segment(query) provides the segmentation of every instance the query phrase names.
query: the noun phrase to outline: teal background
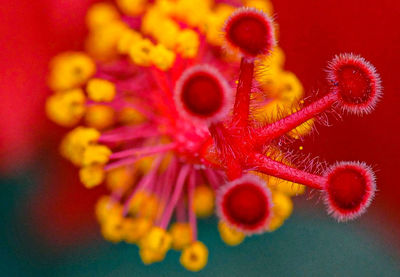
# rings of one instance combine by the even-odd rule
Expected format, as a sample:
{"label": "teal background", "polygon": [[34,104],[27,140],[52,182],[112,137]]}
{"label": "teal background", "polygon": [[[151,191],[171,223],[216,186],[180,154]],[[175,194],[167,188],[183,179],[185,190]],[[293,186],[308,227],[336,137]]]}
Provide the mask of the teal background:
{"label": "teal background", "polygon": [[121,243],[116,245],[103,241],[98,233],[93,234],[93,238],[82,244],[56,249],[41,241],[39,237],[33,235],[31,223],[25,216],[24,204],[35,192],[35,186],[41,179],[33,174],[27,174],[1,180],[2,193],[0,197],[0,213],[2,220],[2,227],[0,231],[0,276],[68,276],[81,277],[94,276],[98,277],[107,276],[312,276],[400,276],[400,261],[397,249],[392,248],[389,240],[383,237],[377,226],[373,226],[374,220],[363,220],[352,223],[340,224],[326,216],[321,203],[317,204],[315,199],[307,202],[296,200],[294,213],[284,226],[273,233],[247,238],[244,243],[236,247],[228,247],[221,242],[216,226],[216,218],[199,221],[199,237],[209,248],[209,263],[203,271],[194,274],[186,271],[179,265],[179,253],[171,250],[163,262],[147,266],[141,263],[136,246]]}

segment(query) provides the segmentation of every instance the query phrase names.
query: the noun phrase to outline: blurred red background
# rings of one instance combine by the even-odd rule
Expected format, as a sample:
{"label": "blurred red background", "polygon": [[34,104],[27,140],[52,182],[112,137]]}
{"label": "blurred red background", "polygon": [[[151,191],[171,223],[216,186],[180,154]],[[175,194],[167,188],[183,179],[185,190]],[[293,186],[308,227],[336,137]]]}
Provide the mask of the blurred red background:
{"label": "blurred red background", "polygon": [[[329,128],[321,127],[318,134],[306,139],[303,151],[317,155],[330,162],[338,160],[362,160],[374,166],[377,171],[379,192],[369,211],[367,220],[385,228],[387,235],[398,236],[399,231],[391,232],[392,227],[400,227],[400,207],[397,168],[400,162],[400,132],[397,128],[400,122],[399,96],[400,86],[397,75],[400,62],[400,32],[398,28],[398,18],[400,14],[400,2],[393,0],[383,0],[379,2],[371,0],[339,0],[311,1],[277,0],[273,2],[277,21],[280,26],[280,45],[286,53],[286,67],[297,75],[310,94],[324,84],[324,69],[328,60],[338,53],[351,52],[360,54],[376,66],[383,80],[384,98],[374,113],[363,118],[344,116],[343,122],[333,122],[334,126]],[[93,204],[99,191],[87,191],[78,183],[77,172],[57,155],[58,144],[63,130],[46,121],[43,109],[44,100],[47,93],[46,84],[47,65],[50,58],[60,51],[81,49],[85,32],[84,19],[85,12],[91,0],[59,0],[11,1],[1,0],[0,11],[0,66],[2,74],[0,81],[1,107],[0,112],[0,162],[3,173],[16,174],[39,153],[46,153],[47,172],[38,196],[30,205],[33,219],[41,223],[40,230],[60,244],[64,244],[86,238],[95,225],[93,215]],[[59,233],[58,237],[50,236],[55,232]]]}

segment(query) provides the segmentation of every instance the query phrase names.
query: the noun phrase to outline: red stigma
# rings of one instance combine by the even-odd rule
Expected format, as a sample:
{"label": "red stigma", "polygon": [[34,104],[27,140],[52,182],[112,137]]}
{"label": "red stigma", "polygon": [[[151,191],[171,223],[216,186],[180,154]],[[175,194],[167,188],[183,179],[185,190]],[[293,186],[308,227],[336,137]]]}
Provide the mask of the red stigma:
{"label": "red stigma", "polygon": [[244,232],[251,234],[263,231],[271,214],[271,201],[270,192],[262,182],[255,177],[251,176],[245,176],[227,185],[220,191],[218,207],[219,212],[223,219],[231,225]]}
{"label": "red stigma", "polygon": [[371,112],[375,106],[381,95],[380,79],[374,67],[368,62],[361,57],[351,54],[342,54],[334,58],[329,65],[328,78],[334,86],[334,90],[338,92],[342,104],[344,109],[352,113],[358,114],[362,114]]}
{"label": "red stigma", "polygon": [[208,75],[201,73],[197,73],[192,76],[184,85],[182,90],[181,99],[185,105],[188,111],[197,115],[206,117],[210,116],[214,114],[221,108],[223,94],[222,96],[221,88],[216,80]]}
{"label": "red stigma", "polygon": [[244,55],[254,57],[259,55],[266,54],[275,46],[274,29],[271,19],[265,14],[255,9],[249,8],[241,8],[236,11],[228,20],[225,27],[226,39],[233,47],[237,47]]}
{"label": "red stigma", "polygon": [[186,70],[178,81],[175,90],[175,101],[178,108],[182,108],[180,112],[194,118],[213,122],[218,120],[221,116],[225,116],[231,107],[233,99],[233,96],[224,77],[215,69],[209,66],[201,65],[203,66],[195,66]]}
{"label": "red stigma", "polygon": [[326,195],[325,201],[328,207],[329,212],[340,221],[344,221],[355,218],[362,214],[369,205],[375,193],[375,178],[370,168],[363,164],[352,162],[343,162],[332,167],[327,175],[327,181],[325,189]]}

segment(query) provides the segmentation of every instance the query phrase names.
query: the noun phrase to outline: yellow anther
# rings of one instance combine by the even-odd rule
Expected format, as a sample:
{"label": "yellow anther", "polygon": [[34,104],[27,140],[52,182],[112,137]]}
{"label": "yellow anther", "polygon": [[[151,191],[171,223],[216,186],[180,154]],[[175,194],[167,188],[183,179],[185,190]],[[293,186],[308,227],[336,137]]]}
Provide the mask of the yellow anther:
{"label": "yellow anther", "polygon": [[200,185],[195,188],[194,196],[193,201],[193,207],[197,216],[201,218],[203,218],[208,217],[212,215],[214,211],[215,199],[215,195],[213,190],[208,186],[204,185]]}
{"label": "yellow anther", "polygon": [[150,54],[154,46],[150,40],[146,39],[143,39],[136,42],[136,43],[132,45],[129,51],[129,55],[131,59],[136,65],[143,66],[149,66],[151,63]]}
{"label": "yellow anther", "polygon": [[259,108],[257,108],[253,111],[253,115],[256,120],[265,123],[274,122],[278,120],[282,117],[282,113],[286,108],[287,110],[287,105],[281,101],[272,99],[271,101],[270,101],[265,105]]}
{"label": "yellow anther", "polygon": [[142,38],[141,34],[135,31],[130,29],[125,29],[127,30],[124,30],[118,42],[117,47],[119,53],[124,54],[128,54],[129,51],[132,45],[136,43],[138,41],[142,39]]}
{"label": "yellow anther", "polygon": [[148,195],[145,201],[143,201],[140,207],[140,209],[138,213],[138,215],[146,218],[154,219],[156,218],[158,214],[159,208],[160,203],[158,197],[154,195]]}
{"label": "yellow anther", "polygon": [[153,162],[154,162],[154,158],[152,157],[147,157],[140,159],[137,163],[137,168],[144,174],[146,174],[151,170]]}
{"label": "yellow anther", "polygon": [[197,1],[189,0],[180,0],[176,2],[176,6],[174,10],[174,14],[183,21],[187,23],[190,27],[200,27],[204,22],[208,13],[210,12],[211,1],[205,0]]}
{"label": "yellow anther", "polygon": [[264,11],[266,13],[271,16],[272,14],[273,16],[273,8],[272,3],[268,0],[245,0],[244,2],[244,6],[256,8],[256,9]]}
{"label": "yellow anther", "polygon": [[105,219],[108,212],[108,208],[111,207],[110,197],[108,196],[101,196],[97,201],[95,207],[95,211],[96,217],[99,222],[103,222]]}
{"label": "yellow anther", "polygon": [[289,104],[299,100],[303,95],[303,88],[301,83],[298,79],[296,75],[288,71],[284,71],[278,75],[276,80],[270,88],[269,95],[275,99],[279,99],[288,103]]}
{"label": "yellow anther", "polygon": [[152,226],[152,223],[150,219],[144,218],[130,218],[125,220],[123,224],[124,234],[124,240],[129,243],[138,243],[141,238],[148,233]]}
{"label": "yellow anther", "polygon": [[148,265],[153,263],[162,261],[165,257],[165,253],[155,252],[148,248],[144,248],[142,246],[139,250],[139,254],[142,261],[145,265]]}
{"label": "yellow anther", "polygon": [[268,179],[268,185],[271,189],[276,190],[289,196],[294,196],[303,194],[305,191],[305,186],[300,184],[295,183],[284,180],[274,177],[270,176]]}
{"label": "yellow anther", "polygon": [[235,7],[227,4],[221,3],[223,4],[218,4],[215,9],[216,14],[220,17],[225,21],[236,9]]}
{"label": "yellow anther", "polygon": [[201,270],[206,266],[208,259],[208,250],[206,246],[201,242],[197,241],[195,242],[183,249],[180,259],[180,262],[187,270],[196,272]]}
{"label": "yellow anther", "polygon": [[186,29],[182,31],[181,31],[176,39],[176,51],[182,55],[182,57],[187,58],[193,58],[197,55],[200,42],[199,43],[199,38],[198,33],[190,29]]}
{"label": "yellow anther", "polygon": [[112,202],[110,197],[108,196],[103,196],[97,201],[95,209],[96,217],[100,223],[108,221],[111,219],[112,220],[119,217],[122,213],[122,206],[117,202]]}
{"label": "yellow anther", "polygon": [[162,44],[158,44],[158,45],[152,48],[150,54],[150,59],[153,64],[160,69],[164,71],[169,70],[172,66],[174,63],[176,54],[173,51],[169,50],[164,46]]}
{"label": "yellow anther", "polygon": [[204,25],[204,31],[206,35],[207,40],[210,44],[219,46],[223,44],[223,34],[222,32],[225,20],[216,14],[213,13],[208,16]]}
{"label": "yellow anther", "polygon": [[228,245],[231,246],[235,246],[241,243],[245,238],[245,234],[229,226],[225,223],[225,222],[221,221],[218,224],[218,228],[220,235],[221,239]]}
{"label": "yellow anther", "polygon": [[123,219],[121,214],[117,217],[113,217],[113,218],[108,220],[102,224],[101,229],[102,234],[105,239],[112,242],[116,243],[121,241],[124,237],[124,219]]}
{"label": "yellow anther", "polygon": [[82,164],[82,165],[86,166],[90,165],[97,164],[103,165],[107,163],[112,152],[109,148],[103,145],[90,145],[85,148],[83,155]]}
{"label": "yellow anther", "polygon": [[119,122],[125,125],[133,125],[145,122],[146,119],[140,112],[133,108],[128,107],[124,107],[124,108],[120,110],[118,114],[118,118]]}
{"label": "yellow anther", "polygon": [[[315,120],[313,118],[309,120],[308,120],[289,132],[288,134],[292,137],[296,139],[298,139],[310,133],[313,129],[314,124]],[[301,148],[300,150],[302,150]]]}
{"label": "yellow anther", "polygon": [[118,20],[120,16],[115,6],[109,3],[96,3],[91,6],[87,13],[86,17],[86,21],[87,25],[90,29],[94,29],[105,25],[115,20]]}
{"label": "yellow anther", "polygon": [[80,147],[85,147],[96,142],[100,137],[100,132],[95,129],[91,128],[81,127],[77,127],[68,134],[68,137],[70,141],[73,146]]}
{"label": "yellow anther", "polygon": [[52,95],[47,99],[46,104],[46,112],[48,117],[54,122],[62,126],[67,127],[71,127],[77,124],[81,119],[85,112],[85,97],[84,92],[80,89],[74,89],[68,91],[56,93]]}
{"label": "yellow anther", "polygon": [[160,26],[156,27],[152,30],[152,35],[156,38],[159,43],[163,44],[166,48],[170,49],[174,49],[176,45],[176,38],[180,32],[180,28],[178,24],[172,20],[167,18],[165,18]]}
{"label": "yellow anther", "polygon": [[113,21],[99,28],[92,30],[89,35],[86,42],[86,48],[88,52],[93,57],[98,60],[103,61],[109,61],[118,56],[118,43],[124,32],[128,27],[124,22],[116,20],[118,21]]}
{"label": "yellow anther", "polygon": [[151,219],[155,219],[157,217],[160,203],[158,198],[154,195],[143,191],[138,191],[134,196],[130,203],[129,207],[130,213],[138,216],[147,218]]}
{"label": "yellow anther", "polygon": [[141,32],[146,35],[151,35],[153,36],[157,29],[161,27],[163,22],[164,22],[165,18],[164,14],[161,13],[158,9],[152,8],[145,13],[146,14],[142,17]]}
{"label": "yellow anther", "polygon": [[120,203],[113,201],[110,199],[109,205],[107,206],[106,207],[104,223],[107,224],[114,224],[119,223],[124,219],[122,215],[123,210],[123,206]]}
{"label": "yellow anther", "polygon": [[55,91],[61,91],[79,87],[84,84],[94,74],[96,70],[96,66],[92,59],[85,54],[80,52],[66,52],[54,57],[50,64],[50,73],[48,82],[51,89]]}
{"label": "yellow anther", "polygon": [[116,92],[115,84],[107,80],[96,78],[89,80],[86,90],[90,99],[97,102],[109,102],[113,100],[115,96]]}
{"label": "yellow anther", "polygon": [[132,16],[136,16],[139,15],[144,12],[145,9],[147,4],[147,0],[116,0],[117,4],[119,8],[124,14]]}
{"label": "yellow anther", "polygon": [[170,233],[172,237],[172,248],[176,250],[181,250],[187,246],[192,242],[192,231],[189,224],[187,223],[180,223],[179,222],[172,224],[172,225],[170,229]]}
{"label": "yellow anther", "polygon": [[140,247],[142,248],[146,248],[152,251],[157,253],[164,254],[171,248],[172,238],[170,234],[168,233],[163,229],[159,227],[152,227],[150,230],[143,238],[140,242]]}
{"label": "yellow anther", "polygon": [[120,167],[112,170],[107,173],[106,181],[108,188],[112,191],[120,190],[124,191],[134,184],[136,177],[136,170],[125,167]]}
{"label": "yellow anther", "polygon": [[[165,172],[169,166],[174,156],[175,155],[171,153],[167,153],[164,157],[160,165],[159,170],[161,172]],[[162,137],[160,142],[163,143],[170,143],[170,139],[165,137]]]}
{"label": "yellow anther", "polygon": [[273,192],[272,198],[273,206],[273,214],[282,218],[285,219],[289,217],[293,210],[293,204],[291,198],[286,195],[282,193],[277,192]]}
{"label": "yellow anther", "polygon": [[300,145],[299,150],[303,150],[304,148],[305,147],[301,146]]}
{"label": "yellow anther", "polygon": [[273,191],[272,197],[273,205],[273,214],[267,227],[266,230],[271,232],[274,231],[283,225],[284,221],[289,217],[292,212],[293,208],[293,204],[291,199],[290,198],[290,197],[283,193],[279,190],[280,191]]}
{"label": "yellow anther", "polygon": [[256,61],[256,70],[261,73],[268,72],[268,74],[257,74],[256,77],[258,82],[263,83],[268,83],[280,77],[278,74],[282,72],[285,60],[285,55],[282,49],[276,46],[270,54],[260,58],[260,60]]}
{"label": "yellow anther", "polygon": [[283,225],[284,221],[285,221],[282,217],[275,215],[273,215],[269,222],[267,227],[266,230],[270,232],[272,232],[276,230]]}
{"label": "yellow anther", "polygon": [[175,0],[158,0],[156,1],[155,2],[155,6],[159,12],[160,11],[162,14],[166,15],[170,15],[168,14],[172,13],[175,8],[176,2]]}
{"label": "yellow anther", "polygon": [[92,188],[99,185],[103,182],[105,175],[105,173],[102,165],[90,165],[84,167],[80,169],[79,174],[81,182],[84,184],[86,188]]}
{"label": "yellow anther", "polygon": [[115,113],[114,109],[108,106],[104,105],[92,105],[87,108],[85,116],[85,122],[87,126],[95,128],[99,130],[103,130],[108,128],[112,126],[114,124],[115,120]]}
{"label": "yellow anther", "polygon": [[131,214],[136,215],[138,214],[141,208],[146,201],[149,197],[147,193],[143,191],[137,191],[129,204],[129,210]]}

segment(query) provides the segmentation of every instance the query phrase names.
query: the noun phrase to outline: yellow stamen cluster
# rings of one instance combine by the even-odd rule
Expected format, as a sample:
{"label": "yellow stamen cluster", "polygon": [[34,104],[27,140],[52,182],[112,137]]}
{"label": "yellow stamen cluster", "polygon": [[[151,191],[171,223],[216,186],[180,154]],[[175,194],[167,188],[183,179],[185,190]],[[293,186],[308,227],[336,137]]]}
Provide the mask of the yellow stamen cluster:
{"label": "yellow stamen cluster", "polygon": [[[148,207],[152,205],[150,199],[156,197],[142,191],[135,196],[129,209],[128,216],[122,217],[122,211],[123,207],[117,202],[113,201],[110,197],[102,197],[98,202],[96,206],[96,215],[101,225],[101,230],[104,238],[114,243],[124,241],[128,243],[137,244],[139,247],[139,254],[144,264],[150,264],[162,261],[171,247],[175,250],[182,251],[180,261],[185,268],[191,271],[199,271],[207,264],[208,251],[204,244],[198,241],[193,241],[192,230],[189,224],[179,222],[172,224],[169,231],[163,229],[154,225],[155,214],[149,211]],[[128,182],[126,172],[113,170],[113,176],[107,178],[108,182],[114,183],[119,177]],[[161,205],[157,199],[158,205]]]}
{"label": "yellow stamen cluster", "polygon": [[132,218],[122,216],[122,206],[118,203],[113,201],[108,197],[101,197],[97,203],[96,208],[96,215],[101,226],[101,230],[104,237],[108,240],[112,242],[119,242],[123,240],[129,243],[139,243],[140,239],[144,237],[152,227],[152,221],[149,219],[144,217]]}
{"label": "yellow stamen cluster", "polygon": [[[96,206],[96,214],[104,237],[111,242],[125,241],[139,245],[139,253],[144,265],[162,261],[170,248],[181,252],[180,263],[189,271],[199,271],[207,265],[208,251],[205,245],[196,239],[195,232],[187,222],[177,222],[171,225],[168,231],[159,227],[162,212],[168,204],[160,195],[146,188],[137,191],[124,208],[121,204],[141,178],[152,170],[155,157],[145,157],[129,165],[105,170],[105,166],[110,160],[111,150],[98,142],[105,141],[112,147],[125,147],[120,141],[107,142],[106,136],[113,137],[113,127],[136,125],[146,122],[145,110],[140,110],[141,99],[130,96],[119,82],[111,78],[104,77],[103,66],[111,71],[119,65],[120,60],[136,68],[147,67],[148,72],[155,74],[172,69],[182,59],[194,64],[207,43],[217,49],[224,45],[222,28],[226,20],[235,11],[235,7],[227,4],[216,3],[212,0],[116,0],[116,6],[111,3],[97,3],[92,5],[87,13],[86,22],[89,32],[85,46],[87,53],[77,52],[67,52],[55,57],[51,63],[48,84],[54,92],[47,100],[46,111],[50,119],[61,126],[72,127],[82,123],[66,135],[61,144],[61,154],[80,168],[79,175],[82,183],[88,188],[96,187],[104,181],[113,197],[101,197]],[[272,122],[298,109],[294,105],[303,95],[303,88],[294,74],[284,70],[284,52],[276,47],[271,55],[256,62],[257,71],[264,71],[267,67],[270,74],[256,74],[257,80],[268,95],[257,96],[270,100],[251,115],[261,123]],[[274,231],[291,215],[293,203],[290,197],[304,192],[304,186],[255,172],[265,180],[272,192],[273,216],[266,230]],[[191,207],[185,197],[184,203],[199,219],[214,215],[215,201],[215,191],[207,184],[195,186]],[[218,225],[221,238],[229,246],[239,245],[245,238],[245,234],[220,221]],[[242,0],[245,6],[258,8],[271,15],[273,11],[269,0]],[[312,119],[288,133],[295,138],[306,135],[314,124]],[[222,50],[219,57],[225,61],[238,61],[237,53]],[[164,173],[171,161],[171,155],[166,155],[156,174]],[[133,29],[125,18],[141,16],[141,25]],[[266,155],[288,165],[280,152],[270,150]],[[169,143],[169,138],[162,137],[163,142]],[[106,133],[101,139],[101,131]],[[135,109],[136,105],[141,112]]]}
{"label": "yellow stamen cluster", "polygon": [[[49,118],[54,122],[65,127],[72,127],[78,125],[83,118],[87,126],[100,130],[104,130],[112,126],[118,118],[115,109],[102,103],[112,102],[116,94],[115,84],[107,80],[92,77],[96,70],[96,67],[92,59],[86,54],[79,52],[68,52],[57,56],[51,62],[50,67],[49,86],[55,92],[46,100],[46,112]],[[140,118],[140,114],[132,108],[128,108],[132,117]],[[124,116],[121,120],[126,120],[126,109],[119,112]],[[103,102],[95,104],[88,104],[88,101]],[[92,24],[100,25],[101,20]],[[100,8],[95,6],[97,10]]]}
{"label": "yellow stamen cluster", "polygon": [[62,155],[76,165],[82,167],[80,171],[80,178],[82,182],[86,187],[90,188],[101,184],[104,179],[105,175],[103,167],[108,161],[109,156],[111,155],[111,151],[105,146],[97,144],[97,142],[100,136],[100,132],[93,128],[77,127],[66,135],[61,144],[61,151]]}

